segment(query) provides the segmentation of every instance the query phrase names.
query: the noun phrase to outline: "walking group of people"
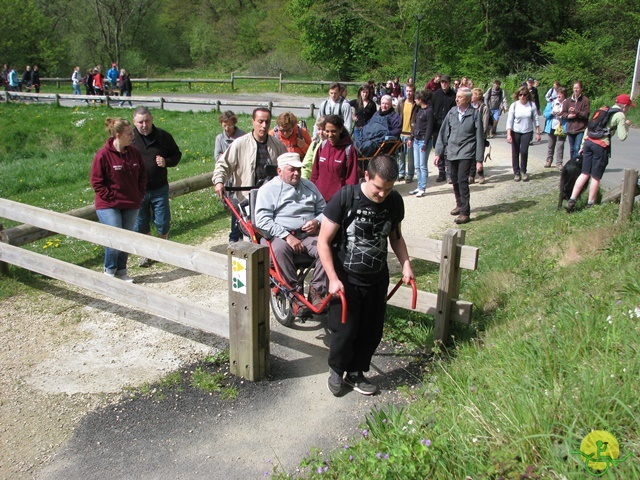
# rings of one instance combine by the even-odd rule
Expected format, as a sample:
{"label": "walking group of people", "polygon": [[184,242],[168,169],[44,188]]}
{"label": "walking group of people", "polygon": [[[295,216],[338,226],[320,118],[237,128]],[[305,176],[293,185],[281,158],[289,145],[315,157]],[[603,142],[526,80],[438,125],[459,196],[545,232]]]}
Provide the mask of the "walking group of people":
{"label": "walking group of people", "polygon": [[4,64],[2,71],[0,74],[0,78],[5,91],[26,92],[31,92],[32,90],[36,93],[40,93],[40,72],[37,64],[32,66],[27,65],[21,77],[20,77],[15,69],[8,64]]}
{"label": "walking group of people", "polygon": [[[347,323],[341,324],[341,303],[329,303],[327,320],[331,335],[328,388],[336,397],[344,394],[346,385],[369,396],[378,390],[363,374],[369,371],[371,359],[382,337],[389,273],[387,267],[387,240],[400,261],[404,283],[412,281],[413,273],[400,227],[405,213],[403,197],[393,189],[399,179],[410,184],[416,174],[418,187],[409,192],[419,198],[426,195],[429,150],[435,149],[434,163],[439,173],[436,181],[450,181],[456,202],[451,213],[459,225],[470,221],[470,183],[484,181],[483,161],[487,138],[494,137],[500,115],[507,112],[506,140],[511,144],[514,181],[528,181],[527,162],[529,144],[540,141],[538,93],[532,78],[515,91],[510,107],[498,79],[487,91],[460,85],[455,90],[448,75],[437,75],[418,93],[413,85],[406,85],[394,109],[391,95],[382,95],[378,109],[370,84],[361,86],[356,100],[347,102],[345,90],[339,83],[330,85],[329,96],[322,104],[312,132],[289,111],[277,116],[274,128],[270,110],[256,107],[252,115],[252,130],[247,133],[238,128],[236,114],[228,110],[218,117],[223,130],[215,139],[214,156],[216,163],[212,178],[215,191],[222,199],[230,186],[259,187],[254,215],[255,225],[263,235],[262,242],[270,241],[276,261],[287,283],[300,293],[293,256],[305,253],[316,261],[308,299],[317,308],[329,294],[345,293],[348,306]],[[133,123],[121,118],[105,120],[110,137],[95,157],[90,178],[96,193],[96,209],[101,223],[149,234],[152,220],[161,239],[168,236],[170,221],[167,169],[177,165],[182,155],[172,136],[154,125],[150,111],[142,106],[134,112]],[[563,138],[569,139],[572,158],[583,152],[583,168],[573,193],[579,192],[591,177],[588,207],[592,204],[607,161],[611,136],[616,130],[621,141],[626,138],[630,124],[624,115],[634,104],[628,95],[619,95],[598,132],[592,124],[589,100],[582,93],[582,84],[576,81],[569,99],[564,88],[556,84],[545,96],[550,114],[544,128],[550,139],[546,166],[551,166],[555,154],[556,165],[561,167]],[[372,156],[363,172],[358,160],[359,145],[370,136],[369,125],[400,137],[406,148],[397,158],[387,155]],[[127,253],[106,249],[104,273],[126,281],[134,281],[127,273]],[[228,241],[237,242],[243,237],[233,217]],[[293,298],[293,306],[296,316],[308,315],[305,303]],[[574,208],[577,196],[573,194],[566,207],[569,212]],[[142,259],[141,266],[151,266],[152,260]]]}
{"label": "walking group of people", "polygon": [[[118,65],[114,62],[105,77],[102,72],[102,67],[99,65],[87,70],[84,76],[82,76],[79,65],[75,67],[71,75],[73,90],[74,95],[81,95],[81,85],[85,86],[85,94],[93,96],[112,95],[118,92],[121,97],[130,97],[132,92],[132,85],[129,73],[124,69],[118,69]],[[119,106],[123,106],[128,101],[123,99],[119,102]],[[128,100],[129,106],[133,107],[131,100]],[[84,100],[85,103],[89,103],[89,100]]]}

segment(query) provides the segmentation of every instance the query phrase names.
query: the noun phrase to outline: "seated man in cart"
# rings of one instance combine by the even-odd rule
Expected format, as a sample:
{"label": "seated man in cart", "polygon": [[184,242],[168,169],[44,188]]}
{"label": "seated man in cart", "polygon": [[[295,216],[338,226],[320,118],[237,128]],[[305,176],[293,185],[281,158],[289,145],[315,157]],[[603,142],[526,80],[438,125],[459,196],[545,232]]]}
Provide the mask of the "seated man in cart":
{"label": "seated man in cart", "polygon": [[391,138],[398,141],[402,128],[402,122],[400,117],[393,107],[391,95],[384,95],[381,100],[381,108],[372,117],[367,124],[363,127],[361,136],[356,141],[356,145],[363,157],[372,157],[382,142]]}
{"label": "seated man in cart", "polygon": [[[303,165],[298,154],[289,152],[279,156],[277,160],[277,176],[262,186],[258,191],[254,213],[255,225],[270,241],[275,259],[286,282],[293,288],[301,292],[303,285],[297,285],[297,269],[294,263],[294,256],[306,254],[315,259],[315,268],[309,291],[309,300],[314,306],[318,306],[323,302],[327,289],[327,278],[317,253],[317,237],[326,203],[316,186],[308,180],[301,178],[301,169]],[[294,298],[294,315],[300,316],[308,312],[303,303]]]}

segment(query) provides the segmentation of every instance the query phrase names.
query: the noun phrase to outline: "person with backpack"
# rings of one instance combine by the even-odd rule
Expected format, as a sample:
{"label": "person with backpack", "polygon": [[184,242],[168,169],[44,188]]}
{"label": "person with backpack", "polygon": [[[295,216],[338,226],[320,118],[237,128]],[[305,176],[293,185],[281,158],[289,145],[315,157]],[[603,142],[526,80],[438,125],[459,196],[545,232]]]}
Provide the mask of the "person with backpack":
{"label": "person with backpack", "polygon": [[442,125],[438,134],[435,150],[434,165],[438,166],[442,158],[446,157],[450,166],[451,179],[455,196],[456,206],[450,213],[455,216],[455,224],[464,224],[470,222],[470,201],[469,178],[472,162],[483,162],[485,138],[481,114],[471,105],[472,93],[468,88],[460,88],[456,94],[456,106],[450,109],[444,118]]}
{"label": "person with backpack", "polygon": [[491,128],[489,134],[489,138],[493,138],[496,132],[501,113],[506,112],[508,107],[505,91],[501,88],[501,81],[497,79],[493,82],[493,86],[486,91],[484,95],[484,101],[490,111],[490,116]]}
{"label": "person with backpack", "polygon": [[277,117],[276,122],[276,127],[268,133],[280,140],[289,152],[296,153],[303,159],[311,143],[311,138],[306,129],[298,125],[298,120],[296,116],[289,112],[284,112]]}
{"label": "person with backpack", "polygon": [[345,384],[362,395],[374,395],[379,389],[363,375],[370,370],[371,360],[382,338],[385,318],[387,292],[389,284],[389,271],[387,263],[387,244],[391,246],[401,266],[403,282],[407,284],[415,278],[401,229],[401,223],[405,215],[404,198],[393,188],[398,176],[397,160],[386,154],[373,157],[368,164],[363,183],[343,187],[327,204],[321,224],[317,247],[318,253],[328,280],[328,292],[334,295],[341,291],[345,295],[347,308],[346,323],[341,323],[342,309],[341,302],[330,302],[327,318],[327,327],[331,330],[328,362],[329,368],[328,389],[335,396],[341,396],[345,391]]}
{"label": "person with backpack", "polygon": [[585,208],[591,208],[595,202],[599,188],[600,181],[608,163],[611,153],[611,137],[616,131],[621,142],[626,140],[631,124],[630,120],[626,119],[626,114],[631,106],[636,108],[636,104],[632,102],[630,96],[626,94],[617,95],[614,107],[603,107],[595,112],[588,124],[586,136],[582,146],[583,160],[581,173],[576,182],[570,198],[565,206],[566,212],[571,212],[575,209],[576,201],[585,185],[590,180],[588,201]]}
{"label": "person with backpack", "polygon": [[330,200],[335,193],[344,185],[356,185],[360,179],[357,152],[352,140],[345,127],[342,118],[337,115],[330,115],[326,117],[324,131],[327,138],[318,148],[312,168],[311,181],[316,185],[326,201]]}
{"label": "person with backpack", "polygon": [[[350,133],[352,129],[352,120],[351,107],[350,103],[341,96],[342,86],[339,82],[334,82],[329,87],[329,98],[322,102],[318,111],[316,118],[323,116],[336,115],[342,117],[344,127],[347,133]],[[314,137],[317,133],[314,130]]]}
{"label": "person with backpack", "polygon": [[513,95],[514,101],[510,107],[507,119],[507,142],[512,145],[512,164],[514,176],[514,181],[529,181],[529,177],[527,173],[528,155],[529,146],[532,141],[535,132],[535,143],[540,142],[541,137],[538,110],[531,93],[527,86],[521,86]]}
{"label": "person with backpack", "polygon": [[573,94],[563,103],[562,118],[567,120],[567,138],[569,142],[571,159],[578,157],[585,130],[590,117],[590,99],[582,94],[583,86],[581,81],[576,81],[573,86]]}

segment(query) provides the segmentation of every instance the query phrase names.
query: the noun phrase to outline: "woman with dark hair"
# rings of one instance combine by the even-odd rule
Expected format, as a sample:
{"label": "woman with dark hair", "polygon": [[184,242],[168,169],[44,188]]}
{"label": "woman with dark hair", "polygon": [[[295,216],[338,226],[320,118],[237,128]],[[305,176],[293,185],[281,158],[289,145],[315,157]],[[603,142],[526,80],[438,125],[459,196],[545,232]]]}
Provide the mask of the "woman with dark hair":
{"label": "woman with dark hair", "polygon": [[[146,191],[146,179],[144,162],[139,151],[131,145],[134,135],[130,122],[122,118],[106,118],[105,126],[110,136],[102,149],[98,151],[94,158],[91,170],[90,181],[95,193],[95,208],[100,223],[133,231],[140,205]],[[127,274],[128,253],[106,247],[104,261],[104,273],[109,276],[133,283],[134,279]]]}
{"label": "woman with dark hair", "polygon": [[377,110],[377,106],[372,98],[370,85],[364,84],[358,90],[357,98],[349,102],[352,108],[352,116],[354,123],[353,139],[355,140],[361,136],[362,132],[362,128],[366,125]]}
{"label": "woman with dark hair", "polygon": [[360,176],[358,172],[357,152],[352,140],[345,128],[343,119],[336,115],[328,115],[325,120],[324,130],[327,140],[321,144],[316,153],[312,170],[311,181],[315,184],[326,202],[344,185],[356,185],[359,181]]}
{"label": "woman with dark hair", "polygon": [[414,163],[417,176],[417,188],[409,193],[423,198],[426,190],[428,177],[428,157],[433,144],[432,138],[435,119],[431,103],[432,93],[429,89],[415,93],[415,101],[419,108],[416,114],[415,121],[412,132],[407,144],[408,148],[413,147]]}
{"label": "woman with dark hair", "polygon": [[536,134],[535,142],[539,142],[541,137],[539,121],[536,104],[533,101],[533,97],[529,89],[525,86],[521,86],[513,95],[514,101],[509,109],[507,121],[507,142],[512,145],[512,164],[514,175],[514,181],[528,181],[529,177],[527,173],[528,149],[532,139],[535,128]]}

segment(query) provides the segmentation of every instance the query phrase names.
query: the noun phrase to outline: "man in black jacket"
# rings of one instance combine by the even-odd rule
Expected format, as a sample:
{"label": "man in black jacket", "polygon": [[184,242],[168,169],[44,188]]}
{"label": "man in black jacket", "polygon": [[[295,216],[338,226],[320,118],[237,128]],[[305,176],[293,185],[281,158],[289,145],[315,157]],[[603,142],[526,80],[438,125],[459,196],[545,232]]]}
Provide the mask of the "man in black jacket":
{"label": "man in black jacket", "polygon": [[[433,145],[437,144],[436,143],[439,131],[447,114],[456,104],[456,94],[450,87],[451,83],[451,79],[449,75],[442,75],[440,79],[441,88],[433,93],[432,102],[435,120],[433,132]],[[448,171],[446,155],[443,155],[438,163],[439,174],[435,182],[442,182],[451,177]]]}
{"label": "man in black jacket", "polygon": [[[167,168],[176,166],[181,159],[182,154],[171,134],[153,125],[153,118],[147,107],[138,107],[134,113],[133,119],[134,127],[134,139],[132,143],[140,152],[144,161],[147,179],[146,192],[140,207],[134,230],[139,233],[150,234],[152,230],[150,224],[152,217],[160,238],[167,239],[169,230],[171,218],[169,200],[169,188],[167,176]],[[143,257],[140,262],[140,267],[148,267],[155,261]]]}

